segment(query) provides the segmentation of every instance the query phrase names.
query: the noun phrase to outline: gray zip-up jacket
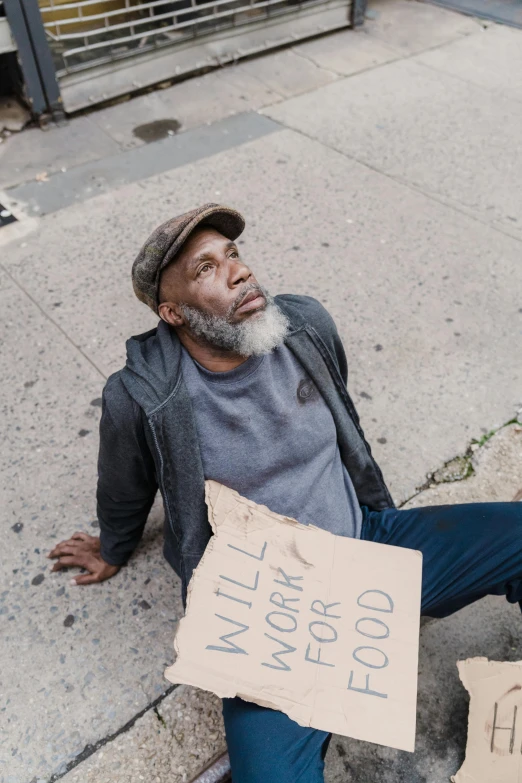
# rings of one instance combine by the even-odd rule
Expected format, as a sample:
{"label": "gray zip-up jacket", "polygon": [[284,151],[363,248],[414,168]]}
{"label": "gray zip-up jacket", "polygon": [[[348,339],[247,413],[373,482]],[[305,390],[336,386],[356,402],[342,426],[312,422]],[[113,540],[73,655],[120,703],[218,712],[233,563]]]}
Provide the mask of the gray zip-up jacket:
{"label": "gray zip-up jacket", "polygon": [[[108,563],[118,565],[125,563],[139,542],[158,487],[162,495],[165,512],[164,535],[164,555],[182,581],[183,601],[193,569],[197,566],[211,535],[204,495],[204,476],[191,400],[181,374],[181,347],[175,331],[161,320],[157,328],[127,341],[127,362],[124,368],[110,377],[104,389],[100,436],[97,497],[102,557]],[[374,511],[393,506],[393,502],[361,429],[358,416],[346,389],[348,369],[344,350],[333,320],[323,306],[313,298],[295,295],[280,295],[275,300],[290,320],[291,327],[286,343],[319,389],[330,409],[336,426],[341,457],[350,475],[360,504]]]}

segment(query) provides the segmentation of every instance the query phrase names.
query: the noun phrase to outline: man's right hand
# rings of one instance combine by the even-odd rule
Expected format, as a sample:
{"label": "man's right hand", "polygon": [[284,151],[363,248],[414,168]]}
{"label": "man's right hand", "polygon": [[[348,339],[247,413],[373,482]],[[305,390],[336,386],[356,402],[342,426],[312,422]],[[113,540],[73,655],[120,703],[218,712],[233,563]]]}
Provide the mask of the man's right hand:
{"label": "man's right hand", "polygon": [[47,556],[57,560],[52,569],[53,572],[72,567],[78,567],[84,569],[89,573],[77,576],[71,579],[71,584],[84,585],[101,582],[110,578],[119,571],[121,566],[110,565],[103,560],[100,554],[100,538],[81,532],[77,532],[70,539],[58,543]]}

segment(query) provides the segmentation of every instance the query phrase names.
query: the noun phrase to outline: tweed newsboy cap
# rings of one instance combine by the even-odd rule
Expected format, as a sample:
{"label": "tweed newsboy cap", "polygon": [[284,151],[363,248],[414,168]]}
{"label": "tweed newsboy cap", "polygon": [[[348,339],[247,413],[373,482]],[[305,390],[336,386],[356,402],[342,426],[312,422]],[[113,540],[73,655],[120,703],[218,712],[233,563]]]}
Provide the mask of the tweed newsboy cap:
{"label": "tweed newsboy cap", "polygon": [[141,249],[132,266],[132,282],[136,297],[146,304],[157,314],[160,276],[161,272],[174,258],[195,228],[202,225],[212,227],[229,239],[233,241],[241,234],[245,226],[245,221],[240,213],[230,208],[210,203],[167,221],[154,230]]}

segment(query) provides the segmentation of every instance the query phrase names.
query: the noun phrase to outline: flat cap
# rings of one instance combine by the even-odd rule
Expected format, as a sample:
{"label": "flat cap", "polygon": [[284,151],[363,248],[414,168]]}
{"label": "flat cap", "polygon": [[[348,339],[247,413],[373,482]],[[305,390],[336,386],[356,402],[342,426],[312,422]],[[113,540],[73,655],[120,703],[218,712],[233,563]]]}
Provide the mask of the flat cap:
{"label": "flat cap", "polygon": [[233,242],[244,231],[245,221],[241,214],[233,209],[213,203],[209,203],[167,221],[154,230],[141,249],[132,266],[132,282],[136,297],[146,304],[157,314],[160,276],[161,272],[175,257],[196,227],[204,225],[214,228]]}

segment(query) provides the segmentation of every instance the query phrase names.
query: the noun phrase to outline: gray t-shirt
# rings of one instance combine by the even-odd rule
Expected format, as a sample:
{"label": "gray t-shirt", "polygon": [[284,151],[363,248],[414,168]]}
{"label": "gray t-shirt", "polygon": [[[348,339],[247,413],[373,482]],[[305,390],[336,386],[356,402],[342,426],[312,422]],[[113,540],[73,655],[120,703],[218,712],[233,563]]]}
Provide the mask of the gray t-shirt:
{"label": "gray t-shirt", "polygon": [[257,503],[266,505],[274,512],[292,517],[305,524],[313,524],[338,535],[360,537],[362,515],[350,477],[341,460],[333,418],[319,391],[289,349],[284,344],[268,355],[250,358],[234,370],[218,373],[207,370],[193,360],[184,348],[182,354],[182,371],[193,405],[205,477],[222,483]]}

